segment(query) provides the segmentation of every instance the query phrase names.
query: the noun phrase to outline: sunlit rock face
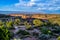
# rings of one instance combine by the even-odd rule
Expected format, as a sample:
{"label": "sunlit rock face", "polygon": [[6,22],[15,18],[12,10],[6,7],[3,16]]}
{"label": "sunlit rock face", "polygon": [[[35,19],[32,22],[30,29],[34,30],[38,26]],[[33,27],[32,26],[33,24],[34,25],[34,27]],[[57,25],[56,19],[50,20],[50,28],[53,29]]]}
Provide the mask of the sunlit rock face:
{"label": "sunlit rock face", "polygon": [[29,16],[27,16],[24,14],[10,14],[10,16],[17,16],[15,17],[20,16],[24,19],[28,17]]}
{"label": "sunlit rock face", "polygon": [[30,15],[24,14],[10,14],[10,16],[20,16],[24,19],[29,18],[33,18],[44,19],[53,18],[55,18],[59,15],[49,14],[51,15],[47,14],[30,14],[32,15],[28,14]]}

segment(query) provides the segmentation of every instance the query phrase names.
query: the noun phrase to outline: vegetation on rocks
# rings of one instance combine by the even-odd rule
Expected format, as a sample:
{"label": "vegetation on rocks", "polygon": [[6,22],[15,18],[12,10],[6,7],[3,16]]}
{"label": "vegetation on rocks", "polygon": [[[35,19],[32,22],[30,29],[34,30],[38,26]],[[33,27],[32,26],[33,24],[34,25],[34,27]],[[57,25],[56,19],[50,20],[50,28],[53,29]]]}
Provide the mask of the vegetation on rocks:
{"label": "vegetation on rocks", "polygon": [[40,26],[44,23],[38,19],[37,19],[33,20],[34,27],[35,26]]}
{"label": "vegetation on rocks", "polygon": [[[57,38],[55,39],[60,40],[60,19],[58,18],[56,19],[47,19],[47,21],[43,20],[37,19],[32,20],[32,24],[34,25],[31,25],[31,23],[25,20],[22,20],[25,22],[21,22],[21,20],[19,19],[15,19],[13,22],[13,20],[2,22],[4,21],[0,21],[0,36],[1,34],[0,39],[3,40],[10,40],[11,38],[12,37],[13,39],[15,35],[16,37],[16,35],[21,39],[23,39],[25,37],[32,37],[30,36],[37,38],[39,40],[48,40],[52,38]],[[23,26],[21,28],[20,24],[23,23]],[[11,28],[14,28],[16,29],[13,29],[11,32]],[[18,26],[19,24],[19,28]],[[31,21],[31,20],[30,19],[30,21]],[[17,28],[15,28],[15,27],[16,27]],[[24,30],[23,31],[23,29],[24,29]],[[29,30],[28,31],[28,29],[29,29]],[[16,33],[16,31],[17,31],[17,32]],[[12,36],[13,35],[13,37]]]}
{"label": "vegetation on rocks", "polygon": [[21,19],[15,19],[14,23],[15,25],[19,25],[21,21],[19,20]]}
{"label": "vegetation on rocks", "polygon": [[60,36],[56,39],[59,40],[60,40]]}
{"label": "vegetation on rocks", "polygon": [[13,22],[11,21],[7,21],[6,23],[6,27],[9,28],[13,28]]}
{"label": "vegetation on rocks", "polygon": [[26,28],[26,29],[30,29],[32,27],[27,21],[25,22],[24,23],[24,24]]}
{"label": "vegetation on rocks", "polygon": [[0,40],[10,40],[11,37],[10,32],[8,29],[3,26],[0,26]]}

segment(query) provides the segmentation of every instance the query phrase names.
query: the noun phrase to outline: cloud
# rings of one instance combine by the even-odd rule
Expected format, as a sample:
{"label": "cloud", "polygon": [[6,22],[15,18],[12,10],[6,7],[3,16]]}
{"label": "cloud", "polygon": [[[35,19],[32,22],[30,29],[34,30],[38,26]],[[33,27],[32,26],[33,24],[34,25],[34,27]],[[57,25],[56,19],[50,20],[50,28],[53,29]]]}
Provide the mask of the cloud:
{"label": "cloud", "polygon": [[[21,11],[19,10],[28,11],[32,11],[30,12],[34,11],[37,12],[35,11],[42,12],[46,12],[42,10],[45,10],[51,12],[51,11],[55,12],[54,11],[60,10],[60,0],[19,0],[19,2],[11,5],[13,6],[11,7],[9,6],[2,9],[9,10],[17,10]],[[0,10],[1,10],[1,9],[0,8]]]}
{"label": "cloud", "polygon": [[35,5],[35,1],[37,0],[31,0],[28,2],[22,1],[24,0],[19,0],[19,3],[16,3],[15,6],[31,6]]}
{"label": "cloud", "polygon": [[37,10],[47,10],[51,11],[60,10],[60,2],[59,4],[60,1],[58,0],[49,0],[51,1],[47,1],[44,3],[40,3],[36,5],[38,6]]}
{"label": "cloud", "polygon": [[35,6],[36,6],[37,10],[59,10],[60,8],[60,0],[31,0],[27,2],[22,0],[19,0],[19,3],[16,3],[15,6],[18,7],[22,7],[20,6],[27,7],[31,8]]}
{"label": "cloud", "polygon": [[40,8],[42,7],[38,8],[37,10],[48,10],[53,11],[60,10],[60,7],[47,7],[49,8],[45,7]]}

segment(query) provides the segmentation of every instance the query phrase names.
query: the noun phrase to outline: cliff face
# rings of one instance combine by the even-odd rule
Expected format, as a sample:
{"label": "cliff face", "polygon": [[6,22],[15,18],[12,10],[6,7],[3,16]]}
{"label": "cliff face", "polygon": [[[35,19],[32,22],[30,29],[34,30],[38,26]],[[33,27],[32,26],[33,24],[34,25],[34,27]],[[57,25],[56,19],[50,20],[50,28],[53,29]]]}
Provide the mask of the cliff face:
{"label": "cliff face", "polygon": [[24,14],[10,14],[10,16],[16,16],[14,17],[19,16],[20,16],[25,19],[25,18],[29,17]]}
{"label": "cliff face", "polygon": [[30,17],[33,18],[43,19],[54,18],[55,18],[59,15],[51,14],[33,14],[29,15],[25,14],[10,14],[10,16],[20,16],[25,19]]}

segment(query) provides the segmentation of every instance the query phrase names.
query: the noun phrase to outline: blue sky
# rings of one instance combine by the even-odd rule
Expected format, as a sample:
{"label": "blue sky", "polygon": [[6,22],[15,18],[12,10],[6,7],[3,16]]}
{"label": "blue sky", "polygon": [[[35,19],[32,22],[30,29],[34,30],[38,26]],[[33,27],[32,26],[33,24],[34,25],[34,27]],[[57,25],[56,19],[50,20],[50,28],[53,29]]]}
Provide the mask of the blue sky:
{"label": "blue sky", "polygon": [[35,12],[48,13],[60,13],[60,0],[0,0],[0,11],[18,11],[31,12]]}

